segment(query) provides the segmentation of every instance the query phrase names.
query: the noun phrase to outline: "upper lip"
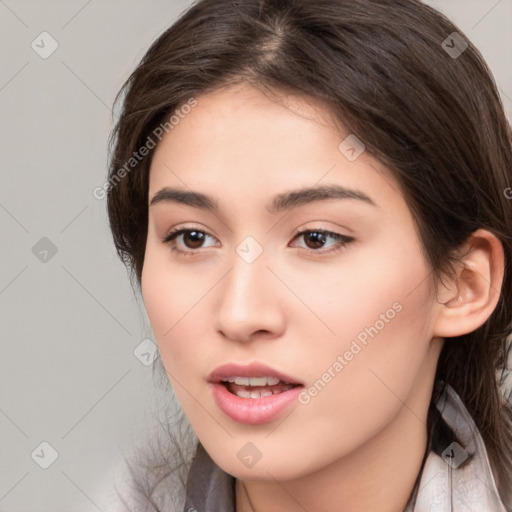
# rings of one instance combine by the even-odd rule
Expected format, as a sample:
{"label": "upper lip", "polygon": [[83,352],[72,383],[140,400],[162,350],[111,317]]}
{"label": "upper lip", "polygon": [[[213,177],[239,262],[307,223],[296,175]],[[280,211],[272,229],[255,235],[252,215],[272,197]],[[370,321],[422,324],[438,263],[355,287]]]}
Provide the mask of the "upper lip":
{"label": "upper lip", "polygon": [[255,362],[248,364],[228,363],[220,366],[211,372],[208,378],[208,382],[217,383],[224,381],[230,377],[256,377],[271,376],[279,378],[281,381],[293,384],[303,385],[303,383],[297,379],[282,372],[276,370],[260,362]]}

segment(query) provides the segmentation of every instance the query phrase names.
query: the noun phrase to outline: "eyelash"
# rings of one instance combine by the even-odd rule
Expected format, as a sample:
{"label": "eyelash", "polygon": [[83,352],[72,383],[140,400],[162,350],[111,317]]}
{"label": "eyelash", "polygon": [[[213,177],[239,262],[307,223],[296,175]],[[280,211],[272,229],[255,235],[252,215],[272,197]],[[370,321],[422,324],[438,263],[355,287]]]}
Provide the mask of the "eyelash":
{"label": "eyelash", "polygon": [[[293,240],[307,233],[319,233],[330,236],[339,242],[334,248],[327,251],[316,250],[312,249],[305,249],[309,252],[318,253],[322,255],[329,254],[335,254],[340,252],[345,249],[347,245],[354,241],[354,238],[337,233],[321,229],[307,229],[309,230],[295,231]],[[169,246],[172,251],[184,256],[194,256],[200,249],[184,251],[175,247],[174,240],[182,234],[194,231],[210,236],[206,231],[193,228],[179,228],[171,231],[167,235],[162,241],[165,244]]]}

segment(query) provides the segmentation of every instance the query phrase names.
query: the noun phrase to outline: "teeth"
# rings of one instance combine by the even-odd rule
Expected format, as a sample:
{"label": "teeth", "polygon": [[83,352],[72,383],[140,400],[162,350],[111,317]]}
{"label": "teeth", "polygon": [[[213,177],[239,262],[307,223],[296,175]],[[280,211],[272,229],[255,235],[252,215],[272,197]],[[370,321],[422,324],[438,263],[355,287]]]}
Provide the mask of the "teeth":
{"label": "teeth", "polygon": [[232,376],[223,380],[228,390],[239,397],[245,398],[256,399],[264,397],[268,397],[288,390],[294,387],[294,385],[287,382],[281,381],[279,378],[272,376],[250,377]]}
{"label": "teeth", "polygon": [[280,379],[276,377],[270,376],[264,376],[262,377],[230,377],[226,379],[227,382],[234,383],[239,385],[252,386],[258,386],[275,385],[279,383]]}
{"label": "teeth", "polygon": [[266,386],[267,384],[267,377],[252,377],[247,380],[249,381],[248,385],[253,386]]}
{"label": "teeth", "polygon": [[273,392],[269,390],[256,391],[238,390],[234,393],[238,396],[244,398],[248,398],[255,399],[263,397],[271,396],[274,394],[278,394],[282,392],[280,391]]}

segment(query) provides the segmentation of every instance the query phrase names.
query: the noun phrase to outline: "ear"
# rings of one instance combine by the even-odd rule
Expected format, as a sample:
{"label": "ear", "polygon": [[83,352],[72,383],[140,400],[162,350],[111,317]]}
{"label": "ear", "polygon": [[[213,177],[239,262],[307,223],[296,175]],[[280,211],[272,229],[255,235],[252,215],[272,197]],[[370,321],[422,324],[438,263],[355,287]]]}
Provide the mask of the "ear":
{"label": "ear", "polygon": [[485,323],[495,309],[499,298],[504,276],[504,252],[501,242],[490,232],[480,228],[469,237],[461,251],[462,262],[457,270],[456,278],[451,279],[449,284],[441,285],[438,289],[436,317],[434,323],[434,335],[442,337],[454,337],[472,332]]}

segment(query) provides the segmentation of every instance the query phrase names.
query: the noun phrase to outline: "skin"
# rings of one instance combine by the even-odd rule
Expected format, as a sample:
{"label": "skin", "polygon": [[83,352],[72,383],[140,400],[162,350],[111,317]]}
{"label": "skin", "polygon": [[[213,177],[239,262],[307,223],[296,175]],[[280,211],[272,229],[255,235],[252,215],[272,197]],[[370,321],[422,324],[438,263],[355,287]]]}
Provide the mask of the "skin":
{"label": "skin", "polygon": [[[246,84],[198,97],[198,105],[165,136],[155,151],[150,170],[149,202],[163,186],[203,192],[219,202],[217,214],[174,202],[162,202],[149,206],[148,236],[141,284],[144,301],[169,379],[193,428],[208,453],[222,469],[236,477],[236,511],[244,511],[400,511],[404,509],[420,469],[427,442],[426,421],[437,363],[444,338],[472,331],[486,320],[496,304],[502,276],[503,256],[498,240],[481,229],[470,242],[466,266],[461,266],[452,284],[435,289],[411,213],[390,172],[366,151],[350,162],[337,147],[350,134],[334,127],[327,110],[319,104],[296,96],[282,96],[279,102]],[[206,380],[210,372],[225,362],[249,363],[257,360],[313,386],[365,328],[373,325],[398,301],[402,309],[306,404],[294,403],[292,409],[272,422],[260,425],[246,425],[233,421],[216,406]],[[370,197],[376,206],[354,199],[320,201],[272,214],[264,208],[275,194],[330,183],[358,190]],[[174,245],[194,256],[175,254],[162,240],[175,226],[207,232],[203,245],[181,235]],[[294,237],[297,230],[327,230],[354,238],[338,253],[326,254],[339,243],[329,236],[323,246],[305,235]],[[237,254],[236,247],[249,235],[264,249],[261,255],[250,265]],[[238,459],[237,452],[250,441],[263,455],[250,469]]]}

